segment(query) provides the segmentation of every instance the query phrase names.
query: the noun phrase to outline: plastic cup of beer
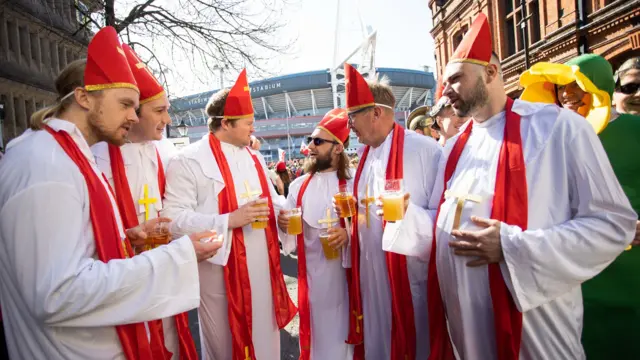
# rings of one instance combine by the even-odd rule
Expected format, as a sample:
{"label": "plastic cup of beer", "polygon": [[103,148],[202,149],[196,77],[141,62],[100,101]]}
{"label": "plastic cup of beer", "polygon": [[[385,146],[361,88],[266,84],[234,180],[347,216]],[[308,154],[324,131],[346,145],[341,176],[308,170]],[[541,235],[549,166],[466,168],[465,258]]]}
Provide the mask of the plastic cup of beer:
{"label": "plastic cup of beer", "polygon": [[171,239],[170,226],[171,222],[158,222],[151,231],[147,234],[147,238],[145,240],[145,248],[148,250],[163,245],[168,244]]}
{"label": "plastic cup of beer", "polygon": [[302,215],[301,208],[299,207],[288,211],[286,216],[287,216],[289,220],[289,224],[287,230],[287,234],[292,235],[298,235],[302,233]]}
{"label": "plastic cup of beer", "polygon": [[355,200],[351,191],[346,184],[339,186],[339,192],[333,196],[337,206],[340,210],[340,218],[346,218],[354,216],[356,212],[356,205]]}
{"label": "plastic cup of beer", "polygon": [[[251,223],[252,229],[256,229],[258,230],[262,229],[266,229],[268,224],[268,220],[269,220],[268,216],[263,216],[265,217],[258,217]],[[268,200],[266,196],[262,195],[258,196],[257,196],[252,200],[264,200],[264,202],[262,203],[257,204],[253,207],[261,207],[268,208]]]}
{"label": "plastic cup of beer", "polygon": [[404,188],[402,179],[395,179],[391,180],[380,180],[379,191],[383,205],[383,218],[385,221],[392,222],[402,220],[404,216]]}
{"label": "plastic cup of beer", "polygon": [[330,235],[328,232],[328,229],[322,229],[320,235],[320,240],[323,250],[324,255],[327,260],[332,260],[336,259],[340,257],[340,251],[330,246],[328,242]]}

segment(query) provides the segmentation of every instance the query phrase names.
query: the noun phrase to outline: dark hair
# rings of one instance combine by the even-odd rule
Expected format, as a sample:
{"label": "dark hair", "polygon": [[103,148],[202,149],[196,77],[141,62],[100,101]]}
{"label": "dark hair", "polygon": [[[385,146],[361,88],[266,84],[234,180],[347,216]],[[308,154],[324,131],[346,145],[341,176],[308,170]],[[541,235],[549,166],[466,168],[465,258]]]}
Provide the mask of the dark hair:
{"label": "dark hair", "polygon": [[[349,170],[350,168],[350,161],[348,156],[344,150],[339,156],[337,167],[337,175],[340,180],[346,180],[351,179],[351,175]],[[314,162],[308,161],[304,165],[304,169],[306,173],[313,173],[317,172],[316,167]],[[343,143],[343,148],[346,149],[349,144],[349,138]]]}
{"label": "dark hair", "polygon": [[283,182],[284,185],[288,185],[291,182],[290,177],[287,169],[286,168],[284,172],[276,171],[277,174]]}

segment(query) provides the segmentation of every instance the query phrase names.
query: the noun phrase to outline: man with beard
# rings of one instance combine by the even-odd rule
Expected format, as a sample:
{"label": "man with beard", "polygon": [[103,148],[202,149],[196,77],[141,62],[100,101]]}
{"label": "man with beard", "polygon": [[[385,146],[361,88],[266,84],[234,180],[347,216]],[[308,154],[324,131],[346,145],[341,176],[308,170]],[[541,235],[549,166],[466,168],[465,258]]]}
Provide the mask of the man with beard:
{"label": "man with beard", "polygon": [[[166,127],[171,121],[168,111],[170,104],[163,88],[138,56],[126,43],[122,45],[124,51],[140,92],[140,107],[135,111],[140,121],[132,124],[128,136],[128,142],[120,147],[104,142],[94,145],[92,149],[98,166],[105,175],[113,190],[126,228],[132,228],[145,221],[156,218],[162,207],[162,200],[165,188],[165,176],[164,169],[171,155],[166,150],[168,146],[159,146]],[[197,353],[189,327],[187,313],[183,313],[172,317],[147,323],[152,343],[157,342],[162,351],[154,355],[154,359],[163,359],[196,358]],[[134,249],[137,253],[163,244],[140,246]]]}
{"label": "man with beard", "polygon": [[[327,226],[324,221],[327,217],[327,209],[331,209],[333,195],[339,192],[339,185],[351,186],[352,175],[349,169],[349,161],[344,151],[348,144],[349,135],[347,111],[343,109],[334,109],[327,113],[308,139],[310,153],[306,168],[306,174],[292,182],[286,205],[287,209],[302,208],[303,232],[297,236],[287,235],[289,223],[286,211],[281,211],[278,219],[285,254],[297,250],[298,262],[298,297],[300,316],[300,360],[319,359],[352,360],[352,346],[345,343],[348,334],[349,320],[349,308],[346,272],[339,257],[327,258],[320,239],[320,234]],[[330,223],[328,245],[339,252],[347,242],[347,230]]]}
{"label": "man with beard", "polygon": [[367,360],[424,359],[429,355],[429,344],[424,340],[428,335],[426,304],[426,284],[427,264],[425,259],[394,254],[383,251],[382,241],[383,231],[387,225],[377,213],[372,200],[380,183],[386,179],[403,179],[405,188],[415,203],[426,208],[433,187],[441,149],[433,139],[405,130],[395,122],[395,98],[391,88],[385,80],[368,82],[351,66],[345,63],[346,91],[346,101],[350,127],[364,146],[359,155],[360,160],[355,175],[353,193],[358,203],[352,227],[351,242],[353,280],[350,285],[351,308],[349,312],[350,326],[349,343],[358,344],[363,343]]}
{"label": "man with beard", "polygon": [[32,128],[10,143],[8,153],[0,165],[0,281],[0,296],[10,358],[19,359],[153,359],[157,349],[148,340],[144,322],[177,314],[197,307],[199,302],[198,261],[211,257],[220,246],[219,242],[200,243],[215,234],[209,232],[183,237],[170,244],[134,257],[129,240],[142,240],[155,225],[168,219],[151,220],[125,232],[115,200],[94,161],[90,146],[100,141],[122,145],[132,124],[138,121],[135,112],[138,102],[139,92],[114,28],[106,27],[99,31],[89,44],[87,59],[71,62],[55,81],[58,97],[56,104],[32,115]]}
{"label": "man with beard", "polygon": [[456,115],[447,96],[442,96],[443,87],[441,81],[439,80],[435,95],[436,100],[437,102],[429,112],[429,116],[435,119],[435,124],[437,127],[440,134],[439,142],[443,147],[447,140],[455,136],[459,132],[461,127],[469,118]]}
{"label": "man with beard", "polygon": [[614,174],[600,142],[590,125],[579,115],[553,105],[510,100],[506,95],[498,61],[491,53],[491,36],[486,16],[480,13],[445,69],[443,95],[448,97],[456,114],[472,118],[446,146],[430,206],[439,208],[436,215],[413,204],[407,209],[405,220],[394,235],[407,251],[429,257],[428,296],[432,359],[451,359],[455,352],[463,359],[581,359],[585,357],[580,340],[582,325],[582,300],[580,284],[599,273],[621,253],[634,237],[637,216],[631,207]]}
{"label": "man with beard", "polygon": [[266,165],[261,154],[248,147],[254,130],[253,107],[245,69],[243,70],[232,88],[221,90],[212,96],[206,107],[210,131],[202,140],[188,146],[170,162],[167,172],[167,186],[162,214],[174,219],[171,232],[180,234],[207,229],[218,229],[218,233],[225,234],[223,249],[215,257],[199,265],[201,298],[199,318],[203,358],[219,360],[244,359],[280,359],[280,329],[284,328],[294,316],[297,310],[288,294],[280,264],[280,255],[275,211],[284,200],[269,183]]}

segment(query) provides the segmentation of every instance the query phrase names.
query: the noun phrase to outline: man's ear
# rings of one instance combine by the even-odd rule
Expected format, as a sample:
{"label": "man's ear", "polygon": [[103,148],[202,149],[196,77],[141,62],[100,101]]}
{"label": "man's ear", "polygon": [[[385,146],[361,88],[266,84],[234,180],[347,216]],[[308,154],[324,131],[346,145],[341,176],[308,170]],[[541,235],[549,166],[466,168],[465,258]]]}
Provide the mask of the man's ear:
{"label": "man's ear", "polygon": [[78,87],[74,89],[74,97],[77,104],[84,109],[87,110],[91,109],[92,99],[90,99],[88,92],[85,88]]}
{"label": "man's ear", "polygon": [[491,82],[492,81],[498,76],[499,72],[497,65],[490,63],[485,68],[485,72],[489,81],[487,82]]}

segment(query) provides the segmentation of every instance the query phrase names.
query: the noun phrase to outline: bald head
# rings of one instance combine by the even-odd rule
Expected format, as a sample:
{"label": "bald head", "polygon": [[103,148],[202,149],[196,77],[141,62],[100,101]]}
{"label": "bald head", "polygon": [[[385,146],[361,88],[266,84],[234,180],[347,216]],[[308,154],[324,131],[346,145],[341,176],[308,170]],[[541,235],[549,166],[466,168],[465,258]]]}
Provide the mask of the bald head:
{"label": "bald head", "polygon": [[496,106],[493,102],[502,101],[504,106],[504,100],[506,96],[499,57],[494,53],[491,57],[490,63],[486,65],[464,62],[456,62],[447,64],[443,78],[443,84],[444,86],[443,95],[448,97],[452,103],[452,107],[456,115],[462,117],[470,116],[481,122],[484,116],[479,114],[486,113],[486,108],[493,108]]}

